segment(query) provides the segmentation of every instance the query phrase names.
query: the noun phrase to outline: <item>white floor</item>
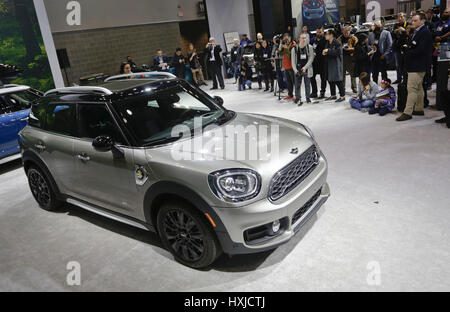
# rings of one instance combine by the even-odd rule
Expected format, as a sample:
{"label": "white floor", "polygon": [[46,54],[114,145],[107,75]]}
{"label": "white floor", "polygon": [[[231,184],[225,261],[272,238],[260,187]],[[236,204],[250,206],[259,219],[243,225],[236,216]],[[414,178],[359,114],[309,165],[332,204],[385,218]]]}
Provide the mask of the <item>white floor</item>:
{"label": "white floor", "polygon": [[[22,168],[16,162],[0,168],[0,290],[125,291],[366,291],[450,291],[450,138],[450,129],[433,123],[442,113],[427,108],[425,116],[402,123],[395,122],[395,114],[383,117],[366,115],[351,109],[347,103],[332,103],[306,104],[299,108],[291,102],[279,101],[272,95],[256,90],[240,92],[228,80],[226,90],[211,93],[224,97],[227,108],[242,112],[254,112],[288,118],[305,123],[313,130],[321,147],[329,160],[329,180],[332,196],[323,208],[293,240],[272,252],[260,254],[221,258],[209,271],[198,271],[187,268],[173,261],[170,255],[162,249],[156,236],[100,217],[71,206],[66,207],[61,213],[49,213],[39,209],[30,194]],[[81,286],[68,286],[66,263],[77,260],[81,266]],[[435,92],[429,92],[433,105]]]}

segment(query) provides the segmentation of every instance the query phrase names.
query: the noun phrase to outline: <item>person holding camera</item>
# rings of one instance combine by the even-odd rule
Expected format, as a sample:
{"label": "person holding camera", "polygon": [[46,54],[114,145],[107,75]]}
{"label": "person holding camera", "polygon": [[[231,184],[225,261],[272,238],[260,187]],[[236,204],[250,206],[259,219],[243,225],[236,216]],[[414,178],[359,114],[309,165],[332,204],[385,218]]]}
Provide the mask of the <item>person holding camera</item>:
{"label": "person holding camera", "polygon": [[[341,43],[336,39],[336,33],[332,28],[326,32],[326,37],[327,43],[324,50],[323,49],[322,55],[326,56],[327,64],[327,79],[330,85],[331,96],[325,100],[332,100],[336,100],[335,102],[337,103],[345,101],[345,90],[342,79],[343,79],[343,51]],[[337,100],[336,93],[336,85],[339,90],[340,98]]]}
{"label": "person holding camera", "polygon": [[222,68],[223,62],[220,55],[222,49],[220,45],[216,45],[214,37],[211,37],[204,51],[206,56],[208,67],[209,74],[213,81],[213,86],[210,90],[214,90],[218,89],[218,82],[220,85],[221,89],[225,89],[225,85],[223,76],[222,72]]}
{"label": "person holding camera", "polygon": [[411,40],[411,43],[405,54],[405,62],[407,73],[407,87],[408,95],[405,109],[402,115],[398,118],[396,120],[400,122],[412,119],[412,115],[420,116],[424,116],[424,97],[423,80],[428,69],[431,65],[431,61],[433,45],[432,35],[426,26],[424,25],[426,17],[424,13],[418,13],[412,17],[412,26],[414,29],[414,33]]}
{"label": "person holding camera", "polygon": [[[196,85],[202,85],[207,86],[204,76],[203,71],[202,64],[201,66],[199,55],[198,57],[197,51],[192,43],[189,44],[188,57],[189,63],[192,74],[193,75],[193,79]],[[200,76],[201,82],[197,78],[197,74]]]}
{"label": "person holding camera", "polygon": [[282,70],[282,57],[280,52],[278,48],[279,48],[281,41],[281,35],[277,35],[273,37],[272,55],[273,61],[273,65],[275,68],[275,73],[280,93],[284,91],[286,89],[285,78],[284,74]]}
{"label": "person holding camera", "polygon": [[285,97],[286,100],[289,100],[293,98],[293,91],[295,80],[295,76],[294,71],[292,65],[291,52],[293,48],[297,45],[292,40],[291,36],[289,34],[285,34],[278,49],[282,58],[282,68],[284,71],[286,76],[288,92],[288,96]]}
{"label": "person holding camera", "polygon": [[301,100],[301,88],[302,82],[304,79],[305,86],[306,102],[311,104],[310,93],[310,86],[311,82],[310,80],[313,76],[313,72],[314,50],[312,46],[308,44],[308,39],[307,34],[303,33],[299,35],[299,44],[292,49],[292,66],[294,70],[295,76],[295,94],[294,103],[300,106],[304,103]]}
{"label": "person holding camera", "polygon": [[408,24],[406,17],[404,13],[398,13],[397,19],[398,23],[395,23],[392,35],[393,41],[393,47],[392,49],[394,53],[395,63],[397,75],[397,79],[393,84],[403,83],[402,82],[405,78],[403,74],[401,65],[403,61],[402,56],[403,58],[402,51],[402,47],[405,43],[407,35],[406,36],[406,31]]}

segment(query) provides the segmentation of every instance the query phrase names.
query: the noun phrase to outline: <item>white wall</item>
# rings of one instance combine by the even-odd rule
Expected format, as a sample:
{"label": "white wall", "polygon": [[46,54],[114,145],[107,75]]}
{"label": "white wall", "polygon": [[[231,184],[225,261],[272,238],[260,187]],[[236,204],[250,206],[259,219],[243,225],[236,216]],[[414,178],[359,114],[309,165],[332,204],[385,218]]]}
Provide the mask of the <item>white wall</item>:
{"label": "white wall", "polygon": [[[245,0],[206,0],[209,24],[211,36],[215,38],[216,44],[220,44],[224,52],[226,48],[223,34],[227,32],[237,32],[240,34],[244,33],[250,35],[249,18],[249,14],[252,14],[252,8],[251,1]],[[253,40],[257,38],[250,38]]]}

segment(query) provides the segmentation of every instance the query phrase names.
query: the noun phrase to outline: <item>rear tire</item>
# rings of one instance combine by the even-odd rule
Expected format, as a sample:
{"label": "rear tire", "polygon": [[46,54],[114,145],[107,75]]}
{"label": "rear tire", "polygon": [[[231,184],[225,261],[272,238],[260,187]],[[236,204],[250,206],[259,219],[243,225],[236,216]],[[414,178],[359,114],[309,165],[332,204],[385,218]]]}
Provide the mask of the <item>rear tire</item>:
{"label": "rear tire", "polygon": [[41,208],[47,211],[52,211],[56,210],[61,207],[63,203],[58,199],[46,175],[38,168],[33,166],[28,169],[27,174],[29,186],[33,196]]}
{"label": "rear tire", "polygon": [[158,231],[165,248],[172,253],[177,261],[191,268],[199,269],[207,267],[213,263],[219,256],[221,252],[220,246],[210,225],[206,222],[206,218],[199,212],[190,206],[182,202],[170,201],[162,205],[158,213],[157,220]]}

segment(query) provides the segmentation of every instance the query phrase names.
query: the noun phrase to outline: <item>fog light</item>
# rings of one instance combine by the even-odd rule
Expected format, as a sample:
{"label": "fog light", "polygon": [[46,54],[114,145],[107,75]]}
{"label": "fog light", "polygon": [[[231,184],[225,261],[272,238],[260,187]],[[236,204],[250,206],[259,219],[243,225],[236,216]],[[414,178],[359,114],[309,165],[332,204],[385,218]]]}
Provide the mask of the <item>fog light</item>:
{"label": "fog light", "polygon": [[272,230],[274,234],[278,232],[280,229],[280,227],[281,225],[279,220],[277,220],[273,222],[272,225]]}

